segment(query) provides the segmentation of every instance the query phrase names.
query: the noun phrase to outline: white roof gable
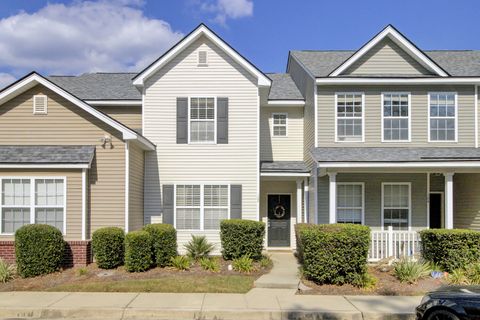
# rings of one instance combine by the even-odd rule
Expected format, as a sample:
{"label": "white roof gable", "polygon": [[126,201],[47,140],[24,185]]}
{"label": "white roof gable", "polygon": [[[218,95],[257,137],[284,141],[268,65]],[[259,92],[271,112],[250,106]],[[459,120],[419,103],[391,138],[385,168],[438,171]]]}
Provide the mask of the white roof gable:
{"label": "white roof gable", "polygon": [[361,57],[365,54],[381,41],[387,37],[391,39],[396,44],[424,67],[434,73],[445,78],[449,76],[446,72],[410,41],[392,26],[389,25],[357,51],[348,59],[328,75],[331,77],[339,76]]}
{"label": "white roof gable", "polygon": [[247,70],[250,73],[258,79],[257,86],[271,86],[271,80],[257,68],[212,31],[202,23],[194,30],[153,63],[133,78],[133,84],[137,86],[143,86],[146,79],[163,67],[167,63],[172,60],[175,56],[187,47],[201,36],[205,36],[223,50],[234,60]]}
{"label": "white roof gable", "polygon": [[147,150],[155,150],[155,145],[139,134],[89,105],[53,83],[35,72],[33,72],[2,90],[0,93],[0,106],[4,103],[39,84],[44,86],[61,96],[88,113],[109,125],[120,132],[121,132],[124,140],[137,140]]}

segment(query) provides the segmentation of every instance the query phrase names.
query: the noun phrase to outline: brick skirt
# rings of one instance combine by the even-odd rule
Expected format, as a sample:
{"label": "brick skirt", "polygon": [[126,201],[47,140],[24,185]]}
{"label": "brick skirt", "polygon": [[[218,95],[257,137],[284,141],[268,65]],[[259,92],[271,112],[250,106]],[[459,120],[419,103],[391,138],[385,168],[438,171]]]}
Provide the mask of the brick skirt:
{"label": "brick skirt", "polygon": [[[85,266],[92,262],[91,241],[66,241],[66,247],[64,255],[63,265],[66,267],[79,266]],[[0,241],[0,257],[7,262],[11,263],[15,263],[15,250],[14,241]]]}

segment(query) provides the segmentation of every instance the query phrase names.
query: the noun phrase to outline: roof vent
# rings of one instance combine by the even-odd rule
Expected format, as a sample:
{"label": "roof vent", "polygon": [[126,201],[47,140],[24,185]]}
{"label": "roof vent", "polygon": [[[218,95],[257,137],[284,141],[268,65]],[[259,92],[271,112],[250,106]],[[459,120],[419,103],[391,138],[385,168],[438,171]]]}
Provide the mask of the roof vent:
{"label": "roof vent", "polygon": [[207,51],[203,50],[202,50],[198,52],[198,65],[201,66],[207,66]]}
{"label": "roof vent", "polygon": [[47,96],[45,95],[34,95],[33,100],[33,114],[47,114]]}

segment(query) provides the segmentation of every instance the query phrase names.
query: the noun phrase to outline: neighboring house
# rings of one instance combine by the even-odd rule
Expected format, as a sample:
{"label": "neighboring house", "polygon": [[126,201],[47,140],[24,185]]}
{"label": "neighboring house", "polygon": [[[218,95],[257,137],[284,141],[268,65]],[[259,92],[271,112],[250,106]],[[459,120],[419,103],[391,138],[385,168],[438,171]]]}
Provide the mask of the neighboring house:
{"label": "neighboring house", "polygon": [[[155,222],[171,223],[177,228],[180,252],[192,234],[206,235],[220,250],[219,223],[222,219],[237,218],[266,221],[267,225],[266,248],[294,248],[294,224],[301,222],[324,223],[347,222],[372,226],[373,243],[370,254],[372,260],[392,254],[411,254],[419,243],[415,231],[426,228],[468,228],[480,230],[480,164],[478,104],[478,87],[480,83],[480,51],[422,51],[390,25],[356,51],[291,51],[286,74],[264,74],[204,25],[200,25],[141,73],[105,73],[43,77],[33,72],[0,92],[0,157],[1,201],[0,256],[12,258],[13,232],[25,223],[47,223],[60,227],[72,248],[74,264],[87,263],[89,255],[89,240],[93,231],[104,226],[118,226],[130,231]],[[391,237],[392,248],[388,247],[382,237]]]}

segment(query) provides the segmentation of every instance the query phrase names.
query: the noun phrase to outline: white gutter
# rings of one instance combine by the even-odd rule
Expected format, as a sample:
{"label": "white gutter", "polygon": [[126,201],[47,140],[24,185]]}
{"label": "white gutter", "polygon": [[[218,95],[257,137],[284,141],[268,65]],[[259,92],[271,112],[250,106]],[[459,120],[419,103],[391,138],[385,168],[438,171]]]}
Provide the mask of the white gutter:
{"label": "white gutter", "polygon": [[305,100],[304,100],[298,99],[300,100],[268,100],[267,104],[270,106],[304,106],[305,104]]}
{"label": "white gutter", "polygon": [[316,84],[329,85],[361,84],[480,84],[480,77],[453,77],[431,78],[341,78],[331,77],[329,78],[316,78]]}
{"label": "white gutter", "polygon": [[46,163],[48,164],[0,164],[0,169],[23,169],[27,168],[44,169],[53,169],[51,168],[60,169],[86,169],[90,168],[90,164],[50,164]]}
{"label": "white gutter", "polygon": [[261,175],[263,177],[277,177],[275,176],[282,177],[308,177],[311,175],[308,173],[303,173],[285,172],[262,172]]}
{"label": "white gutter", "polygon": [[387,167],[388,168],[480,168],[480,160],[478,161],[453,161],[443,162],[439,161],[411,162],[323,162],[319,162],[317,166],[320,168],[383,168]]}

